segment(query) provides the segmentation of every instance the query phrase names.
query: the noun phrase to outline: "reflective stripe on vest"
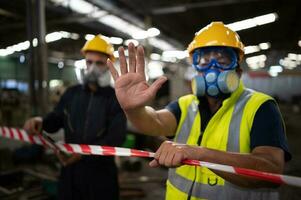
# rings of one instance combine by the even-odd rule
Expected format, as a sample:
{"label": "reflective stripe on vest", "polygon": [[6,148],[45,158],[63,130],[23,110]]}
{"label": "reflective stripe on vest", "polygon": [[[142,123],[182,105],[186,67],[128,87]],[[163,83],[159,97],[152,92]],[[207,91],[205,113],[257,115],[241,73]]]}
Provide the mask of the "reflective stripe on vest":
{"label": "reflective stripe on vest", "polygon": [[232,152],[240,152],[240,127],[241,122],[244,108],[247,102],[250,98],[252,95],[253,91],[249,90],[250,89],[245,89],[241,96],[240,96],[238,101],[235,105],[231,120],[229,130],[227,145],[227,151]]}
{"label": "reflective stripe on vest", "polygon": [[179,175],[175,176],[172,174],[175,174],[175,169],[169,169],[169,180],[173,186],[179,189],[183,192],[190,190],[193,185],[191,196],[201,199],[220,200],[230,199],[237,200],[239,199],[244,200],[248,199],[249,200],[277,200],[279,197],[278,193],[271,189],[254,189],[242,188],[234,185],[228,182],[224,186],[216,185],[212,186],[210,185],[202,184],[197,182],[193,182]]}
{"label": "reflective stripe on vest", "polygon": [[190,130],[191,130],[196,116],[198,112],[198,106],[196,102],[194,101],[193,100],[189,106],[187,115],[184,121],[180,131],[179,132],[179,133],[175,139],[175,141],[179,143],[183,143],[183,144],[187,142],[189,136]]}

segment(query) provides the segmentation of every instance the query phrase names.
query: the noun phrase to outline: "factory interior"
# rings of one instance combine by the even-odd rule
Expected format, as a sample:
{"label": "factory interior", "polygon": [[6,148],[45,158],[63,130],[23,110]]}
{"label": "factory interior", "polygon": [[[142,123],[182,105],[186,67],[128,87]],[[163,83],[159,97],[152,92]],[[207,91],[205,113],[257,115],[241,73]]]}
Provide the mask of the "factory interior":
{"label": "factory interior", "polygon": [[[146,104],[157,110],[166,109],[170,102],[179,101],[178,106],[180,110],[180,97],[193,93],[191,81],[196,75],[196,71],[191,62],[195,62],[190,53],[188,47],[200,30],[212,22],[223,22],[225,26],[238,34],[243,45],[242,50],[244,55],[238,66],[242,71],[240,78],[245,87],[269,95],[277,102],[284,124],[288,148],[292,158],[285,161],[284,167],[281,173],[277,173],[301,178],[301,137],[301,96],[301,0],[163,0],[0,0],[0,200],[116,199],[103,194],[114,193],[121,200],[134,200],[175,199],[166,195],[166,183],[170,169],[164,165],[154,168],[148,164],[153,159],[146,156],[92,155],[80,155],[81,160],[66,164],[58,154],[71,157],[78,154],[75,147],[72,153],[62,153],[54,144],[72,143],[86,145],[100,145],[135,149],[155,153],[164,141],[172,141],[174,137],[145,134],[129,120],[132,114],[124,114],[116,100],[120,113],[124,118],[124,133],[118,120],[114,120],[115,110],[105,114],[84,109],[86,105],[76,104],[68,96],[71,87],[83,91],[88,62],[85,52],[91,52],[87,46],[91,42],[98,36],[115,49],[101,55],[113,57],[116,70],[121,74],[122,57],[117,48],[124,46],[126,60],[130,55],[129,46],[134,45],[139,54],[139,45],[144,48],[146,82],[150,85],[158,82],[163,75],[167,78],[153,98]],[[106,117],[100,123],[109,123],[115,135],[122,132],[124,137],[113,135],[111,143],[92,141],[90,143],[64,137],[82,124],[86,127],[82,130],[92,133],[99,126],[98,117]],[[278,193],[281,200],[298,200],[301,195],[301,180],[298,185],[284,183],[274,188]],[[45,124],[50,117],[49,113],[59,109],[63,104],[75,106],[70,113],[66,107],[63,112],[68,121],[57,117],[56,123],[64,125],[54,131],[48,132]],[[26,142],[20,131],[24,131],[26,122],[38,116],[43,120],[40,134]],[[90,168],[84,165],[90,157],[109,162],[113,161],[116,173],[111,176],[105,173],[111,173],[111,167]],[[72,192],[85,183],[75,184],[76,180],[86,181],[91,173],[91,181],[84,186],[93,193],[93,198],[82,192]],[[69,182],[60,182],[63,172],[73,166],[80,165],[70,176],[72,186],[68,187]],[[115,181],[115,177],[119,187],[115,190],[93,191],[95,185],[105,185]],[[105,109],[112,104],[111,99],[106,106],[94,99],[95,110]],[[108,128],[104,127],[96,133],[100,139]],[[114,92],[115,82],[110,75],[110,89]],[[98,175],[107,175],[104,179],[93,178],[93,172]],[[66,193],[70,188],[72,195],[63,197],[59,193]],[[238,165],[233,167],[256,169],[251,166]],[[189,195],[186,199],[200,199]],[[141,120],[141,124],[153,123]],[[221,197],[212,199],[234,199]],[[236,199],[257,199],[249,197]],[[258,171],[266,171],[259,167]],[[94,122],[89,121],[93,116]]]}

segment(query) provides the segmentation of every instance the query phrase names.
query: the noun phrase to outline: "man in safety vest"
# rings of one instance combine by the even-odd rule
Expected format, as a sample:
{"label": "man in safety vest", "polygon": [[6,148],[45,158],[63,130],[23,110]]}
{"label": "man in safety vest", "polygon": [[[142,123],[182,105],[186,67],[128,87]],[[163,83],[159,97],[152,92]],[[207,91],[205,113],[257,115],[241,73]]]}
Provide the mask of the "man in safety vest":
{"label": "man in safety vest", "polygon": [[[86,65],[86,69],[83,75],[83,84],[79,84],[68,88],[53,111],[47,114],[44,118],[36,117],[27,120],[24,126],[25,130],[32,134],[39,134],[42,129],[52,134],[62,128],[64,129],[66,143],[115,146],[119,146],[124,142],[126,127],[126,118],[116,98],[114,90],[110,85],[111,77],[106,63],[107,59],[114,60],[113,52],[114,52],[113,46],[102,36],[98,35],[84,45],[82,52],[85,57]],[[66,200],[109,200],[115,200],[119,199],[119,190],[116,165],[113,157],[89,156],[83,156],[75,154],[70,157],[60,154],[58,156],[63,165],[59,181],[59,199]]]}
{"label": "man in safety vest", "polygon": [[107,62],[115,82],[115,89],[117,98],[127,117],[142,133],[155,136],[168,136],[174,138],[174,142],[164,142],[157,151],[154,160],[149,164],[154,167],[161,165],[170,167],[167,183],[166,200],[227,199],[277,199],[278,195],[275,189],[275,185],[262,181],[200,167],[181,165],[181,161],[185,159],[192,159],[277,173],[282,173],[285,161],[289,160],[291,156],[288,150],[283,121],[276,103],[273,98],[265,94],[245,88],[240,78],[242,71],[239,65],[244,55],[243,45],[237,33],[230,29],[221,22],[213,22],[196,33],[195,37],[188,48],[192,66],[198,73],[192,81],[193,94],[184,96],[171,103],[164,109],[157,111],[150,107],[146,106],[149,101],[155,97],[156,93],[167,78],[162,77],[149,86],[146,82],[144,71],[144,55],[143,48],[139,46],[136,52],[132,43],[129,47],[129,63],[126,62],[123,48],[119,48],[121,74],[119,75],[110,61]]}

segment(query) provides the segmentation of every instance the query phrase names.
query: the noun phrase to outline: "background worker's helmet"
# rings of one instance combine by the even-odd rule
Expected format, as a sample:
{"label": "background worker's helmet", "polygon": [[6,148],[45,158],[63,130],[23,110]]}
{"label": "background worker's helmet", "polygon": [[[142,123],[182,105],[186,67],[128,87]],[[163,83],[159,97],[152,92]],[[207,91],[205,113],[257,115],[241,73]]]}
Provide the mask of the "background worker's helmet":
{"label": "background worker's helmet", "polygon": [[111,60],[114,61],[115,59],[114,54],[113,56],[114,49],[112,45],[102,36],[101,35],[97,35],[91,40],[87,41],[81,50],[82,53],[84,54],[89,51],[99,52],[104,54],[108,55]]}
{"label": "background worker's helmet", "polygon": [[191,59],[192,57],[193,51],[200,48],[214,46],[230,47],[236,49],[239,58],[239,62],[241,62],[243,58],[244,54],[244,46],[240,39],[239,35],[223,24],[223,22],[212,22],[212,23],[203,28],[195,34],[195,36],[193,40],[189,45],[187,49]]}

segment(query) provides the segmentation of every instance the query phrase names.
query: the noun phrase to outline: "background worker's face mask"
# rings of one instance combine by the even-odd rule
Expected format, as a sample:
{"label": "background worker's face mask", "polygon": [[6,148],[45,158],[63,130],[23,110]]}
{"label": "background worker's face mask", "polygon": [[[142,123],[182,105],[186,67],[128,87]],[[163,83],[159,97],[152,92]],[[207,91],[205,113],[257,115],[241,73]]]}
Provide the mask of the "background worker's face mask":
{"label": "background worker's face mask", "polygon": [[192,66],[201,74],[195,76],[192,81],[192,89],[193,93],[197,96],[202,96],[206,95],[217,98],[223,94],[228,94],[234,92],[238,88],[239,84],[239,78],[235,70],[238,64],[238,60],[237,55],[232,48],[224,47],[208,47],[195,50],[193,54],[193,62]]}
{"label": "background worker's face mask", "polygon": [[110,86],[111,78],[109,71],[106,67],[99,67],[97,64],[93,63],[92,63],[84,73],[83,80],[85,84],[90,83],[95,84],[101,87],[103,87]]}

